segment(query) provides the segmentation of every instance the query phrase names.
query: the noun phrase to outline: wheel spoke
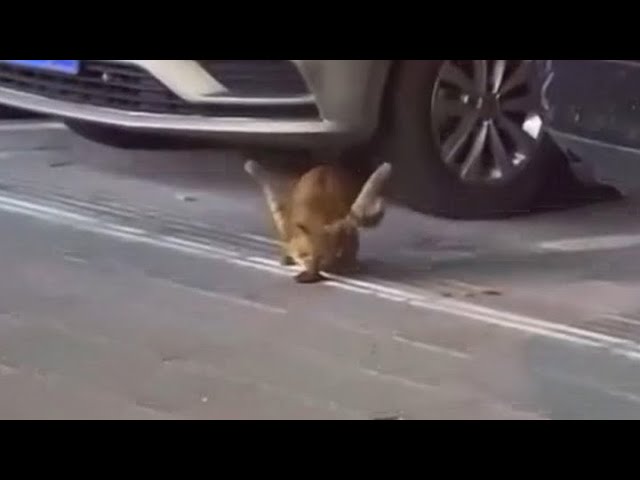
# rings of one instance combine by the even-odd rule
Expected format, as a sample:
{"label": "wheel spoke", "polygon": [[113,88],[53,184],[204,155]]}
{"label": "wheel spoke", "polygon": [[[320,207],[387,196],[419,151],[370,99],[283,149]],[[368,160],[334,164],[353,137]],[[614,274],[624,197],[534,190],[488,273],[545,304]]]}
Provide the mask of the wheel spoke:
{"label": "wheel spoke", "polygon": [[442,147],[442,154],[444,162],[449,164],[464,143],[466,141],[473,130],[478,118],[478,113],[474,111],[465,115],[459,123],[454,131],[445,141]]}
{"label": "wheel spoke", "polygon": [[515,88],[519,86],[524,85],[528,81],[529,77],[531,62],[530,60],[526,60],[521,62],[515,70],[509,75],[507,77],[504,83],[498,92],[503,96]]}
{"label": "wheel spoke", "polygon": [[450,61],[446,61],[442,67],[440,75],[441,80],[443,80],[457,87],[465,93],[474,93],[474,82],[468,77],[466,73]]}
{"label": "wheel spoke", "polygon": [[487,80],[488,76],[487,67],[487,60],[474,60],[473,64],[475,91],[479,95],[483,95],[487,90]]}
{"label": "wheel spoke", "polygon": [[442,118],[457,117],[461,117],[465,115],[471,111],[471,106],[467,104],[460,100],[444,99],[438,99],[436,105],[437,113],[438,117]]}
{"label": "wheel spoke", "polygon": [[484,183],[507,182],[533,158],[542,132],[542,113],[544,109],[544,83],[542,91],[536,75],[534,60],[465,60],[464,63],[457,61],[442,62],[436,94],[431,103],[432,122],[436,126],[440,148],[441,160],[460,181],[474,183]]}
{"label": "wheel spoke", "polygon": [[499,126],[503,128],[505,132],[512,140],[520,153],[527,156],[535,149],[535,140],[530,136],[516,123],[505,115],[500,115],[498,119]]}
{"label": "wheel spoke", "polygon": [[506,60],[495,60],[492,76],[492,93],[497,93],[502,85],[504,78],[505,71],[506,67]]}
{"label": "wheel spoke", "polygon": [[491,152],[495,165],[500,172],[502,177],[507,177],[514,167],[514,166],[510,159],[500,136],[498,130],[493,122],[490,122],[489,127],[490,146]]}
{"label": "wheel spoke", "polygon": [[501,109],[506,112],[529,113],[537,111],[539,107],[536,102],[532,94],[528,94],[520,97],[506,99],[501,102]]}
{"label": "wheel spoke", "polygon": [[475,137],[471,148],[465,159],[461,169],[461,178],[465,180],[477,176],[478,173],[482,164],[482,154],[486,141],[489,123],[485,121],[481,125]]}

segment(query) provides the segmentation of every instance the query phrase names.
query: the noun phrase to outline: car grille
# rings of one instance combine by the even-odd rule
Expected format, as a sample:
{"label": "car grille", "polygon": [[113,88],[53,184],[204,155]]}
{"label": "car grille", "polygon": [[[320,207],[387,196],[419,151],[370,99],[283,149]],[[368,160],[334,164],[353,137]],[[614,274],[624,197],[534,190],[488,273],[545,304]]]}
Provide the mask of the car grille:
{"label": "car grille", "polygon": [[151,113],[216,117],[289,118],[309,118],[318,116],[317,108],[313,105],[217,105],[195,104],[184,101],[146,71],[136,65],[92,60],[84,60],[79,74],[73,75],[4,64],[0,64],[0,86],[53,99],[82,104],[87,104],[119,110]]}
{"label": "car grille", "polygon": [[270,96],[274,97],[303,95],[309,93],[306,83],[294,64],[287,60],[198,60],[202,67],[219,82],[228,89],[233,96]]}

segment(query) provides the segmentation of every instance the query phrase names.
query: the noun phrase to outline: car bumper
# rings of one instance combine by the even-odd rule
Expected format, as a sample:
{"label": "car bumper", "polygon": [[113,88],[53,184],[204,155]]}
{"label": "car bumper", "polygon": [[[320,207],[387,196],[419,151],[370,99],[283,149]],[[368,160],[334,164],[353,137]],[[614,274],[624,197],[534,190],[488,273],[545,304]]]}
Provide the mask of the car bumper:
{"label": "car bumper", "polygon": [[603,144],[632,149],[640,149],[640,60],[555,60],[553,64],[554,77],[548,92],[550,108],[548,122],[548,129],[554,136],[567,139],[586,140]]}
{"label": "car bumper", "polygon": [[[366,139],[375,129],[384,73],[379,67],[379,61],[306,61],[298,60],[288,61],[291,68],[277,76],[274,69],[253,72],[211,71],[203,69],[202,62],[225,62],[218,61],[166,60],[115,60],[111,61],[84,61],[102,65],[91,78],[81,79],[51,74],[43,74],[25,79],[17,77],[22,71],[0,71],[0,104],[64,118],[132,130],[232,142],[282,144],[306,146],[318,144],[351,144]],[[67,87],[59,82],[76,82]],[[137,91],[131,90],[135,80]]]}

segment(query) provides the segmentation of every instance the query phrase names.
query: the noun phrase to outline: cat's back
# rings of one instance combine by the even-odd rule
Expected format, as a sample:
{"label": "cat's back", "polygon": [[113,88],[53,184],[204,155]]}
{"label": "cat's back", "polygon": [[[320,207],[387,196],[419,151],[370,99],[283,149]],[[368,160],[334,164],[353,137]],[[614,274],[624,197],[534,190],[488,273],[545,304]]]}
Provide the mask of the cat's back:
{"label": "cat's back", "polygon": [[306,216],[310,215],[321,217],[324,223],[338,219],[347,215],[358,193],[358,186],[356,181],[350,173],[341,167],[330,165],[320,165],[306,172],[297,182],[292,190],[290,207],[294,216]]}

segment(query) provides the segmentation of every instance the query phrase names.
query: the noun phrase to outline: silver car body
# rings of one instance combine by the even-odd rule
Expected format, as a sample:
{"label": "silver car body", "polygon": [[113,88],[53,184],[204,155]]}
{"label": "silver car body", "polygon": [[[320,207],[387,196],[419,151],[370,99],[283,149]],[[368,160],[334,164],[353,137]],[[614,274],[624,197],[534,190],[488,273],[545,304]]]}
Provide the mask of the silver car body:
{"label": "silver car body", "polygon": [[[346,145],[360,142],[371,136],[378,124],[384,91],[391,64],[391,60],[287,60],[283,61],[249,60],[220,61],[172,60],[103,60],[94,62],[103,66],[104,74],[91,79],[91,83],[78,85],[89,92],[85,99],[69,99],[46,83],[52,80],[64,82],[63,75],[37,72],[32,82],[44,82],[41,90],[35,90],[28,80],[14,81],[12,75],[23,75],[22,71],[0,63],[0,104],[81,121],[128,129],[206,138],[214,140],[299,146]],[[117,87],[109,84],[118,78],[117,68],[135,70],[151,77],[171,95],[184,104],[206,108],[211,114],[150,111],[93,103],[91,93],[108,87],[117,93]],[[275,67],[268,71],[264,66],[252,71],[251,62],[279,62],[276,67],[298,75],[306,88],[290,93],[282,90],[273,95],[262,87],[263,94],[235,88],[243,82],[260,81],[260,68],[273,74]],[[217,74],[215,68],[206,68],[204,62],[227,62],[227,68],[244,68],[244,78],[238,73],[235,86]],[[315,114],[287,116],[287,111],[307,109]],[[115,74],[109,75],[110,67],[116,68]],[[8,67],[8,81],[4,76]]]}

